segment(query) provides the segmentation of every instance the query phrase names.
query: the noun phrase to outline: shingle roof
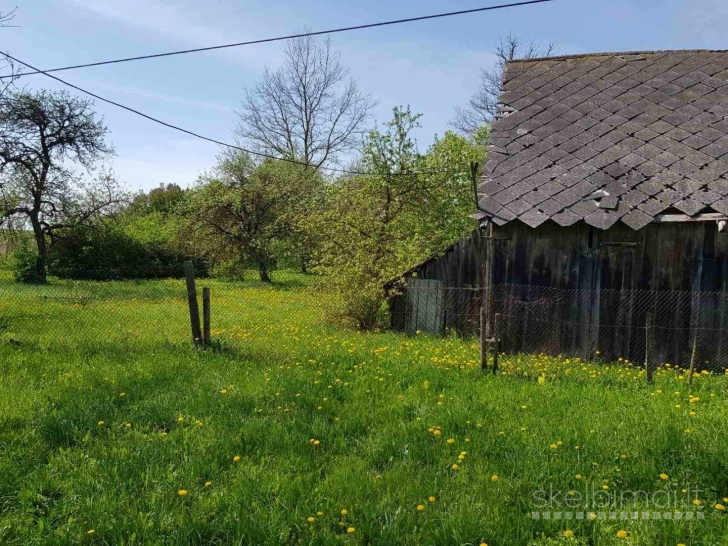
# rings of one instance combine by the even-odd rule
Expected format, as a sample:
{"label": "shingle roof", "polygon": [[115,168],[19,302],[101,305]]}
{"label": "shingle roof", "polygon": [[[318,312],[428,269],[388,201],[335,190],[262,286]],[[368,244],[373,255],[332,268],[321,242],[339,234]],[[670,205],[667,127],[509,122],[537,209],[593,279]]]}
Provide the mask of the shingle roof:
{"label": "shingle roof", "polygon": [[651,222],[656,215],[673,208],[690,215],[709,209],[728,215],[728,51],[665,52],[599,54],[508,62],[504,73],[501,116],[492,126],[489,151],[482,182],[479,186],[480,208],[500,225],[516,218],[535,228],[549,218],[565,227],[581,220],[603,230],[620,220],[636,230]]}

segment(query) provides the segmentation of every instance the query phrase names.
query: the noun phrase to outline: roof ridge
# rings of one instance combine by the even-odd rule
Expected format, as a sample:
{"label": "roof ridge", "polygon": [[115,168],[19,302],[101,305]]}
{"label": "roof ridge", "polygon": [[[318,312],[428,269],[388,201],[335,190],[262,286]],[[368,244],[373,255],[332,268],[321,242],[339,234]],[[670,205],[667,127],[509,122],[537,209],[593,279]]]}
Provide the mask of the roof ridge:
{"label": "roof ridge", "polygon": [[728,53],[728,49],[681,49],[679,50],[647,50],[608,52],[583,53],[579,54],[556,55],[547,57],[541,57],[523,58],[507,60],[505,64],[514,63],[526,63],[544,61],[564,60],[593,57],[632,55],[678,54],[683,53]]}

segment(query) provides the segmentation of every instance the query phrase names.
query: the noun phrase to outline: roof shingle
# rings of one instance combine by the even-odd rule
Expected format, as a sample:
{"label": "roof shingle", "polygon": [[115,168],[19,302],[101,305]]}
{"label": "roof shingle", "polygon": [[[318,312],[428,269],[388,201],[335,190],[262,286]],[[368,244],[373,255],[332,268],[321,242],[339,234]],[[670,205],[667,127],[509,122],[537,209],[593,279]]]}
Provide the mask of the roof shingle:
{"label": "roof shingle", "polygon": [[707,209],[728,212],[728,52],[708,51],[601,54],[508,62],[504,73],[501,116],[492,126],[489,155],[479,192],[481,208],[501,225],[517,218],[533,228],[550,219],[565,227],[581,220],[603,230],[620,221],[637,230],[671,207],[691,216]]}

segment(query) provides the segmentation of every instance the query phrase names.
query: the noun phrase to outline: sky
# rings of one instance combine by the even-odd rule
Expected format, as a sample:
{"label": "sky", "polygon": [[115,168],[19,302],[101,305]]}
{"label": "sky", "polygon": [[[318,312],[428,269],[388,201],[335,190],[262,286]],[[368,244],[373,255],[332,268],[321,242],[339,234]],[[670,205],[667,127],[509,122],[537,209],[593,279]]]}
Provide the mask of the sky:
{"label": "sky", "polygon": [[[456,107],[465,105],[478,86],[480,71],[494,65],[493,49],[499,39],[510,34],[545,45],[556,42],[558,54],[667,49],[728,49],[728,3],[724,0],[558,0],[548,3],[332,35],[332,44],[361,89],[379,100],[373,115],[380,124],[390,119],[392,107],[405,104],[423,115],[416,137],[422,151],[447,130]],[[504,0],[414,0],[351,2],[328,0],[205,0],[24,0],[18,4],[13,28],[0,29],[0,49],[42,69],[123,57],[273,37],[307,29],[318,30],[495,5]],[[64,72],[57,75],[92,92],[217,140],[232,142],[236,115],[245,88],[255,85],[266,67],[276,68],[280,61],[280,42]],[[155,124],[107,104],[97,102],[94,109],[103,117],[117,154],[108,164],[129,189],[149,189],[168,182],[188,186],[214,165],[219,147]],[[27,88],[59,89],[61,85],[40,74],[22,79]],[[7,11],[17,5],[11,1],[3,10]]]}

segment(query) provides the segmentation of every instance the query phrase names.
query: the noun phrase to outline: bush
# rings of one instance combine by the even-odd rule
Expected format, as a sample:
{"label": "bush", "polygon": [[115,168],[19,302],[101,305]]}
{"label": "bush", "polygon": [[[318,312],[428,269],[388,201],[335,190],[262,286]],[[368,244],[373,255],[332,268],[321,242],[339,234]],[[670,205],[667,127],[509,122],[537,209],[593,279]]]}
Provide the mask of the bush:
{"label": "bush", "polygon": [[[177,250],[168,248],[160,243],[142,243],[122,231],[111,228],[90,229],[86,228],[76,228],[62,233],[56,239],[50,253],[50,273],[60,278],[92,280],[172,278],[184,277],[183,262],[189,258]],[[202,277],[208,276],[208,265],[200,258],[193,259],[196,275]]]}
{"label": "bush", "polygon": [[26,249],[16,250],[13,254],[13,263],[12,268],[15,279],[18,282],[28,284],[40,284],[44,282],[37,274],[37,262],[38,256],[37,252]]}
{"label": "bush", "polygon": [[218,262],[213,265],[211,273],[213,277],[231,281],[241,281],[245,279],[246,264],[241,260],[235,259]]}

